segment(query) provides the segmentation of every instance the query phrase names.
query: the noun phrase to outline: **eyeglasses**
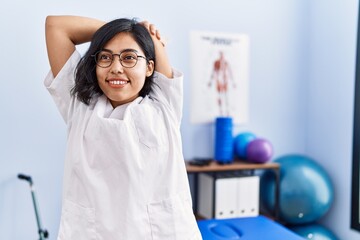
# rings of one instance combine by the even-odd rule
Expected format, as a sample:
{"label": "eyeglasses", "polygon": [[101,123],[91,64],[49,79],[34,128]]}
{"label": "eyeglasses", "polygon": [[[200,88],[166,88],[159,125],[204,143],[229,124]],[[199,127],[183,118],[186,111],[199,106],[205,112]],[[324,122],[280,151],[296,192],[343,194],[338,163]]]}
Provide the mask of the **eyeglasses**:
{"label": "eyeglasses", "polygon": [[99,51],[93,55],[91,55],[95,60],[96,64],[100,67],[105,68],[109,67],[113,62],[114,60],[114,56],[119,56],[120,63],[123,67],[127,68],[131,68],[135,66],[136,65],[139,58],[143,58],[147,61],[146,57],[137,55],[136,51],[127,49],[118,54],[114,54],[109,50],[103,50]]}

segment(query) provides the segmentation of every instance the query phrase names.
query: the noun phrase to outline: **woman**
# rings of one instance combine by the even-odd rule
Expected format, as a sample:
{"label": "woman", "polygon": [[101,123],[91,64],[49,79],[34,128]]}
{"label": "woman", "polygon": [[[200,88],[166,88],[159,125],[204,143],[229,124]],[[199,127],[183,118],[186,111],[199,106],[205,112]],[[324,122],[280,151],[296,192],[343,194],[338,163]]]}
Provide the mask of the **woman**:
{"label": "woman", "polygon": [[[190,192],[182,152],[180,130],[182,103],[182,74],[171,68],[158,32],[154,26],[145,22],[141,23],[127,19],[118,19],[105,24],[101,21],[89,18],[73,16],[49,16],[46,20],[46,43],[51,70],[46,78],[45,83],[68,127],[68,143],[64,174],[63,205],[58,239],[64,240],[159,239],[201,239],[192,210]],[[89,49],[82,58],[76,50],[76,45],[92,40]]]}

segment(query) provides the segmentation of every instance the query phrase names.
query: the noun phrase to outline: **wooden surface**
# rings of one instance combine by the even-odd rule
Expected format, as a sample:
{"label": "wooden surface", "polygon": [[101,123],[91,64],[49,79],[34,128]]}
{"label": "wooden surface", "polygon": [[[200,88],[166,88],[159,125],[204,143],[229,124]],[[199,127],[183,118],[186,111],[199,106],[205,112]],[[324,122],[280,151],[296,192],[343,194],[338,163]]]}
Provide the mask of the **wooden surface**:
{"label": "wooden surface", "polygon": [[267,169],[279,169],[280,165],[277,163],[272,162],[264,163],[251,163],[238,160],[235,160],[233,163],[229,164],[220,164],[215,161],[211,161],[209,165],[201,166],[190,165],[189,162],[186,162],[186,168],[188,173],[209,172],[231,171],[238,170],[246,170]]}

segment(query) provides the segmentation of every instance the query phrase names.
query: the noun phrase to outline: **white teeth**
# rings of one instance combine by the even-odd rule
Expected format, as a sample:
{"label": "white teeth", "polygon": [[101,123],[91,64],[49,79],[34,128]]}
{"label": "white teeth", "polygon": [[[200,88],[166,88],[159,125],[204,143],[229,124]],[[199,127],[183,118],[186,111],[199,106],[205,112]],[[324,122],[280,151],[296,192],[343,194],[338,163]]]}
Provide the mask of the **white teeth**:
{"label": "white teeth", "polygon": [[122,85],[127,83],[127,81],[121,80],[113,80],[108,82],[111,84],[116,85]]}

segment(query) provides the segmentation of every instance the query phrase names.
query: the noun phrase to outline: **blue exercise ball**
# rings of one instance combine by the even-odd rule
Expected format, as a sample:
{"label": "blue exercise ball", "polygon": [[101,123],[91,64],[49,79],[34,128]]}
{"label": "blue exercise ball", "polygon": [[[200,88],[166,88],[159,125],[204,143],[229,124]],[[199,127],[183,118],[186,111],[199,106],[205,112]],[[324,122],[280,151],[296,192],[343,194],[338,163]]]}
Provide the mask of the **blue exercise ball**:
{"label": "blue exercise ball", "polygon": [[252,141],[256,139],[256,135],[250,132],[244,132],[237,135],[234,140],[234,146],[235,156],[236,156],[242,159],[246,159],[247,157],[247,150],[248,144]]}
{"label": "blue exercise ball", "polygon": [[305,238],[305,239],[318,240],[338,240],[338,239],[334,233],[333,233],[328,229],[318,224],[312,224],[308,225],[303,225],[291,227],[290,229],[299,235]]}
{"label": "blue exercise ball", "polygon": [[[273,160],[280,164],[280,203],[279,216],[282,221],[289,224],[302,224],[311,223],[322,217],[330,208],[333,201],[334,192],[330,178],[323,168],[312,159],[306,156],[300,155],[287,155]],[[275,203],[274,191],[275,187],[275,177],[272,171],[266,170],[261,177],[260,194],[261,206],[268,211],[273,211]]]}

